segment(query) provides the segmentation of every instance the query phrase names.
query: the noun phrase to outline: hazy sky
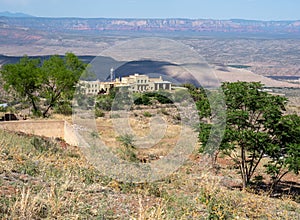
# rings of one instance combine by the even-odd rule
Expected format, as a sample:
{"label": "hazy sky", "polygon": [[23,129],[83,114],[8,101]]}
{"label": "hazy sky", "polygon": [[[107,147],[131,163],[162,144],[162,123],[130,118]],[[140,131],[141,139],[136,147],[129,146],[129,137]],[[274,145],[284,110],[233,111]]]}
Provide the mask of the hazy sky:
{"label": "hazy sky", "polygon": [[22,12],[36,16],[53,17],[91,17],[124,18],[202,18],[225,19],[235,18],[265,20],[300,20],[300,0],[0,0],[0,11]]}

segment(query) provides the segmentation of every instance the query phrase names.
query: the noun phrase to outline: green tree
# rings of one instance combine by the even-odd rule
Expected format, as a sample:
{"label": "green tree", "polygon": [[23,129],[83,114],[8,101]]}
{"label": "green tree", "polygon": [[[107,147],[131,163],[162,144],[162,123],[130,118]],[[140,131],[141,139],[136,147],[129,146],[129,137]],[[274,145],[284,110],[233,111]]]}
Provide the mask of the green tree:
{"label": "green tree", "polygon": [[57,55],[53,56],[41,63],[40,59],[30,59],[29,57],[25,56],[21,59],[19,63],[13,64],[8,64],[3,66],[1,73],[5,86],[4,86],[7,91],[13,91],[20,98],[27,102],[30,102],[33,108],[34,114],[46,116],[48,115],[50,109],[62,102],[68,103],[72,96],[75,90],[75,86],[79,79],[86,65],[79,60],[73,53],[67,53],[63,59]]}
{"label": "green tree", "polygon": [[272,182],[271,188],[273,189],[285,175],[289,172],[294,172],[295,174],[299,174],[300,168],[300,116],[294,115],[284,115],[280,120],[274,127],[272,135],[275,143],[272,148],[268,153],[271,159],[265,166],[267,169],[267,173],[271,176]]}
{"label": "green tree", "polygon": [[43,116],[46,117],[50,109],[55,106],[55,104],[62,99],[67,100],[71,99],[73,94],[75,90],[75,86],[84,70],[86,65],[79,60],[75,55],[71,53],[67,53],[66,56],[62,58],[56,55],[50,57],[50,59],[44,61],[41,68],[43,75],[43,86],[41,92],[42,97],[46,99],[47,106],[43,112]]}
{"label": "green tree", "polygon": [[188,89],[188,91],[195,103],[198,111],[199,117],[199,125],[198,129],[199,133],[199,138],[201,145],[200,152],[207,154],[210,156],[212,162],[212,166],[215,167],[218,154],[223,147],[218,145],[222,140],[224,132],[225,123],[226,115],[226,108],[224,100],[224,95],[221,89],[216,89],[212,90],[201,88],[203,87],[198,88],[191,84],[184,84],[183,86]]}
{"label": "green tree", "polygon": [[[267,172],[272,175],[274,179],[279,180],[286,172],[293,171],[298,174],[299,168],[299,144],[299,130],[299,124],[294,122],[300,120],[298,116],[283,116],[285,109],[286,98],[279,96],[272,95],[263,91],[263,84],[256,82],[236,82],[234,83],[222,83],[222,89],[225,95],[225,101],[227,106],[226,115],[226,127],[224,136],[219,149],[231,157],[235,163],[239,168],[244,188],[251,183],[251,179],[264,156],[268,156],[270,160]],[[209,151],[211,146],[207,146],[206,142],[208,138],[208,132],[213,123],[201,124],[205,128],[201,131],[199,136],[202,141],[204,151]],[[207,114],[208,107],[203,106],[202,113]],[[293,126],[287,126],[293,123]]]}
{"label": "green tree", "polygon": [[27,56],[24,56],[19,63],[14,64],[10,64],[4,65],[1,71],[1,75],[4,81],[4,89],[10,92],[14,92],[17,96],[25,101],[29,101],[32,105],[34,114],[39,113],[39,108],[38,103],[40,99],[39,95],[40,89],[42,85],[42,76],[40,68],[41,63],[39,59],[31,59]]}
{"label": "green tree", "polygon": [[209,155],[212,161],[212,166],[216,167],[217,158],[220,152],[221,151],[226,148],[226,142],[224,138],[224,132],[226,125],[226,107],[224,99],[224,95],[222,91],[218,90],[208,90],[200,89],[196,92],[194,91],[192,95],[196,101],[196,105],[199,112],[199,117],[200,121],[199,126],[199,139],[202,144],[201,151]]}

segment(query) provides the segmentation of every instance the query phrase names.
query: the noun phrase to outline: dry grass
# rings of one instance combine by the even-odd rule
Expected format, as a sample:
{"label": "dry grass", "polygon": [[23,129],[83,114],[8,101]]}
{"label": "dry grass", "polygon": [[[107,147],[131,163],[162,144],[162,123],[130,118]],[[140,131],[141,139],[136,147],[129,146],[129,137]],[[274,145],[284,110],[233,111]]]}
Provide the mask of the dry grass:
{"label": "dry grass", "polygon": [[0,130],[0,218],[5,219],[138,219],[268,219],[299,219],[300,213],[300,205],[288,198],[280,199],[273,199],[263,194],[256,194],[236,189],[232,190],[228,188],[229,182],[239,184],[237,177],[228,171],[226,176],[218,175],[206,168],[196,154],[175,173],[158,182],[139,184],[118,182],[102,175],[85,160],[78,148],[69,146],[59,141],[54,142],[36,137],[11,133]]}
{"label": "dry grass", "polygon": [[[162,138],[158,140],[158,142],[152,145],[143,141],[143,143],[136,143],[139,145],[148,144],[152,146],[144,148],[143,147],[137,148],[137,152],[138,158],[148,158],[150,154],[154,158],[167,155],[173,148],[178,140],[180,134],[181,128],[180,124],[174,124],[172,120],[172,115],[165,115],[156,109],[147,109],[145,110],[135,110],[129,115],[128,120],[129,125],[133,132],[134,140],[138,140],[141,138],[147,138],[150,133],[151,117],[145,116],[143,112],[150,112],[152,116],[157,114],[161,116],[166,124],[166,129],[164,134]],[[98,131],[101,139],[106,145],[110,147],[114,150],[120,148],[120,142],[118,142],[117,137],[122,135],[116,131],[115,126],[113,122],[114,118],[108,117],[104,117],[96,119],[97,127]],[[107,111],[106,116],[110,115]]]}

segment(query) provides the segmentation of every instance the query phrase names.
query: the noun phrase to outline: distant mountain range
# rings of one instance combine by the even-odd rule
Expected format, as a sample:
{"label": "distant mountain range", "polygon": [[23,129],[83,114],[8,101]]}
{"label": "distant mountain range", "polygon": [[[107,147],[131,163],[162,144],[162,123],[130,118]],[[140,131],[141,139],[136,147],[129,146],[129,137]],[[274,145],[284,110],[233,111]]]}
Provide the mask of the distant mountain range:
{"label": "distant mountain range", "polygon": [[0,36],[6,31],[13,29],[18,29],[53,32],[77,32],[92,32],[117,31],[168,32],[221,33],[271,34],[279,34],[300,35],[300,20],[296,21],[268,21],[248,20],[236,19],[224,20],[202,19],[177,19],[173,18],[167,19],[132,19],[110,18],[53,18],[35,17],[20,13],[0,12]]}
{"label": "distant mountain range", "polygon": [[0,17],[34,17],[34,16],[23,13],[18,12],[16,13],[6,11],[4,12],[0,12]]}

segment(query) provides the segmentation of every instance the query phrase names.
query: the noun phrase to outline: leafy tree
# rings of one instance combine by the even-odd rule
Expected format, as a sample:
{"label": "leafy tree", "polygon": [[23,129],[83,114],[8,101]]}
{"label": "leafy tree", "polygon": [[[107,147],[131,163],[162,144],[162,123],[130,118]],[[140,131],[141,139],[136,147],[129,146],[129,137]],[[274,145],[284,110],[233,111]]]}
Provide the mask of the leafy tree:
{"label": "leafy tree", "polygon": [[271,177],[273,181],[271,188],[274,188],[283,177],[289,172],[294,172],[295,174],[299,174],[300,168],[300,117],[296,115],[284,115],[280,120],[274,127],[273,134],[274,141],[276,142],[273,147],[268,153],[271,159],[265,166],[267,168],[267,172]]}
{"label": "leafy tree", "polygon": [[[271,159],[267,167],[267,172],[273,176],[273,178],[279,181],[287,172],[292,171],[298,174],[299,168],[299,137],[300,133],[298,120],[300,120],[298,116],[283,116],[285,109],[286,98],[279,96],[272,95],[263,91],[263,84],[255,82],[236,82],[234,83],[223,83],[222,88],[225,95],[225,101],[227,106],[226,115],[226,127],[224,136],[219,149],[231,157],[235,163],[239,168],[244,187],[250,184],[254,174],[263,157],[267,155]],[[203,123],[199,125],[204,129],[200,131],[199,137],[203,144],[203,150],[209,150],[212,146],[207,146],[207,142],[209,134],[210,127],[214,124],[208,121],[208,123]],[[200,115],[212,117],[211,113],[209,113],[209,108],[203,105]]]}
{"label": "leafy tree", "polygon": [[41,63],[39,59],[31,59],[30,60],[28,56],[24,56],[19,63],[14,64],[10,64],[4,65],[1,71],[1,74],[4,81],[4,87],[6,90],[11,92],[14,91],[19,98],[24,99],[24,101],[29,101],[32,105],[34,114],[38,114],[39,110],[38,103],[40,99],[39,94],[40,89],[42,84],[42,76],[40,68]]}
{"label": "leafy tree", "polygon": [[[221,151],[226,148],[226,141],[224,136],[224,132],[226,125],[226,107],[224,101],[224,95],[222,91],[216,90],[211,91],[209,90],[200,89],[198,92],[199,94],[193,99],[196,99],[196,105],[199,112],[199,117],[200,121],[199,126],[199,139],[201,142],[203,147],[201,150],[210,156],[212,161],[212,166],[215,167],[216,165],[217,158],[220,152]],[[219,144],[223,142],[225,144]]]}
{"label": "leafy tree", "polygon": [[43,116],[46,117],[50,109],[61,99],[70,100],[75,90],[75,86],[85,68],[85,66],[75,55],[71,53],[67,53],[63,59],[56,55],[51,57],[47,60],[45,60],[41,68],[43,75],[43,86],[41,91],[41,95],[46,99],[47,107],[43,112]]}
{"label": "leafy tree", "polygon": [[224,129],[225,125],[224,124],[226,116],[226,109],[224,101],[224,96],[222,91],[218,90],[210,90],[202,88],[203,87],[197,88],[191,84],[184,84],[183,86],[188,89],[190,95],[193,99],[197,107],[200,121],[198,129],[199,131],[199,139],[202,144],[201,152],[207,154],[211,157],[213,167],[217,166],[216,165],[216,160],[219,153],[223,146],[219,147],[220,142],[223,137]]}
{"label": "leafy tree", "polygon": [[243,182],[243,187],[249,185],[252,177],[263,156],[271,152],[275,144],[273,140],[272,132],[276,124],[280,121],[286,100],[286,98],[272,95],[262,91],[263,88],[261,83],[254,82],[250,83],[244,82],[238,82],[234,83],[225,83],[221,86],[225,94],[227,109],[227,123],[223,145],[225,145],[224,149],[233,159],[240,169],[241,175]]}
{"label": "leafy tree", "polygon": [[[109,93],[107,94],[103,94],[96,96],[95,105],[96,108],[101,110],[108,111],[112,110],[113,109],[115,110],[119,107],[116,105],[120,104],[121,105],[123,103],[118,103],[118,101],[122,102],[122,98],[124,94],[121,90],[121,94],[118,88],[113,87],[109,89]],[[118,100],[115,100],[116,96]],[[118,97],[117,95],[118,93]]]}
{"label": "leafy tree", "polygon": [[[20,63],[4,65],[1,74],[5,84],[4,88],[8,91],[14,91],[18,97],[30,102],[33,108],[34,114],[46,116],[48,115],[49,110],[62,101],[67,101],[71,99],[75,89],[75,85],[78,81],[82,72],[85,69],[86,65],[81,62],[73,53],[67,53],[64,58],[62,58],[56,55],[51,57],[42,63],[39,59],[31,59],[25,55],[19,62]],[[43,103],[40,101],[43,100]]]}

